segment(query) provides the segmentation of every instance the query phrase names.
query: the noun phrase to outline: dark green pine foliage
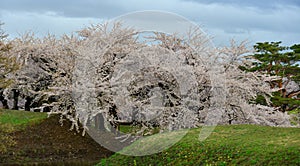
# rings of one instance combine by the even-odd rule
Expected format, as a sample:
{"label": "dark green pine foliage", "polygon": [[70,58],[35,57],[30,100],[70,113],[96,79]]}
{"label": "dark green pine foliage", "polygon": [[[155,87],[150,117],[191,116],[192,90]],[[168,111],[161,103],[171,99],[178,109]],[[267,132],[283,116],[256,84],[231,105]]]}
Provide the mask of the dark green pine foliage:
{"label": "dark green pine foliage", "polygon": [[[290,47],[281,46],[281,42],[265,42],[261,43],[254,44],[254,48],[257,53],[251,56],[254,60],[254,66],[247,70],[250,71],[257,71],[275,76],[280,76],[280,79],[270,82],[269,83],[272,88],[282,88],[282,89],[274,93],[272,99],[273,106],[277,107],[281,107],[281,111],[289,111],[300,107],[300,93],[299,89],[294,91],[287,91],[285,86],[287,82],[293,81],[299,84],[300,82],[300,66],[299,68],[300,60],[300,44],[296,44]],[[264,99],[260,95],[255,101],[262,104],[266,104]]]}

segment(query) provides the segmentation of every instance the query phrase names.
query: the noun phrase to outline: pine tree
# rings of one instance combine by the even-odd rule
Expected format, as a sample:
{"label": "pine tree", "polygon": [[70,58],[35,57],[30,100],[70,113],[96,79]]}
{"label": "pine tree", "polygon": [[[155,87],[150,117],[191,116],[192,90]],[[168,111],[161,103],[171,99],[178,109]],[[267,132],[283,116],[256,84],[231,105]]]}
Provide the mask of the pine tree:
{"label": "pine tree", "polygon": [[[257,53],[251,56],[254,60],[254,67],[250,68],[249,71],[257,71],[271,75],[280,77],[279,79],[269,82],[272,89],[273,88],[279,88],[280,90],[274,93],[274,97],[272,98],[273,106],[279,107],[280,105],[282,111],[289,111],[294,109],[300,106],[300,90],[290,91],[287,90],[287,85],[293,81],[299,84],[300,80],[300,69],[299,65],[300,59],[300,44],[296,44],[290,47],[281,46],[281,41],[277,42],[268,42],[258,43],[254,45],[255,52]],[[258,99],[259,101],[263,101],[263,99]]]}

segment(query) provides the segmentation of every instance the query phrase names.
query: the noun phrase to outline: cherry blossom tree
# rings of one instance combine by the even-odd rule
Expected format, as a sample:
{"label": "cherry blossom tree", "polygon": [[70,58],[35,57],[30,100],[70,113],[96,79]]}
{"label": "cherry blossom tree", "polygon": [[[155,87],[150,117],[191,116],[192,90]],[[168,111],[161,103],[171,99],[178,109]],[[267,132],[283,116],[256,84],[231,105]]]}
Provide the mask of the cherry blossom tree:
{"label": "cherry blossom tree", "polygon": [[257,72],[249,73],[239,69],[243,65],[251,65],[245,56],[251,52],[246,46],[245,42],[238,44],[232,42],[231,47],[214,48],[207,37],[199,28],[193,28],[183,36],[153,32],[149,37],[134,29],[124,27],[119,22],[112,24],[108,23],[90,26],[80,31],[75,35],[59,37],[50,36],[40,39],[30,35],[13,40],[14,46],[10,54],[16,57],[23,66],[14,77],[17,81],[14,87],[20,91],[20,96],[25,99],[25,109],[29,110],[36,109],[48,110],[50,114],[61,114],[61,120],[66,118],[73,122],[72,128],[79,129],[80,123],[85,131],[94,129],[115,130],[120,123],[126,123],[138,127],[133,135],[144,135],[151,134],[159,128],[160,132],[213,124],[259,124],[275,126],[289,126],[289,116],[271,107],[257,105],[250,102],[258,95],[263,95],[268,99],[274,90],[269,87],[267,82],[277,78],[265,74],[261,74]]}

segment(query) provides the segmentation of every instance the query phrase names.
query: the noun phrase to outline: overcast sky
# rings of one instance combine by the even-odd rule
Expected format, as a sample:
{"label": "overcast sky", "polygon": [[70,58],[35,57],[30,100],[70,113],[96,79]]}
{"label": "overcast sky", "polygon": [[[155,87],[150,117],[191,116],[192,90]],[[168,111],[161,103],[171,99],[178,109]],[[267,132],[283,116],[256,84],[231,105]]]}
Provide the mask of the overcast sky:
{"label": "overcast sky", "polygon": [[0,21],[5,23],[3,29],[9,34],[11,38],[30,30],[34,32],[40,37],[49,33],[59,35],[66,33],[69,34],[92,23],[100,23],[106,20],[111,19],[130,12],[146,10],[158,10],[176,13],[186,18],[199,24],[206,33],[213,37],[214,43],[218,46],[227,45],[230,39],[243,40],[247,39],[251,44],[264,41],[282,41],[284,45],[288,45],[300,43],[300,0],[203,0],[11,0],[10,0],[0,0]]}

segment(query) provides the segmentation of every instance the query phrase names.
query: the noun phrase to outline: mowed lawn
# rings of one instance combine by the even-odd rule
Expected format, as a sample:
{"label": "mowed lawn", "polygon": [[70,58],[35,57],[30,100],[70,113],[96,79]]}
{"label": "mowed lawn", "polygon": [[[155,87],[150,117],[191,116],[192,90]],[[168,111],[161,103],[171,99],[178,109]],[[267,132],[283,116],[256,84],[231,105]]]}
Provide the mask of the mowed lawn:
{"label": "mowed lawn", "polygon": [[[103,159],[98,165],[148,165],[146,166],[153,165],[276,165],[280,166],[285,165],[300,165],[300,128],[286,128],[250,125],[230,125],[226,126],[217,126],[210,136],[205,141],[199,141],[199,134],[201,128],[191,130],[178,142],[173,146],[159,153],[145,156],[138,156],[138,157],[116,154],[107,159]],[[169,139],[176,138],[176,132],[162,135],[158,134],[149,137],[143,142],[144,146],[140,143],[136,142],[130,146],[123,149],[123,154],[129,152],[138,151],[142,152],[151,146],[153,146]],[[136,150],[137,144],[140,149]]]}

